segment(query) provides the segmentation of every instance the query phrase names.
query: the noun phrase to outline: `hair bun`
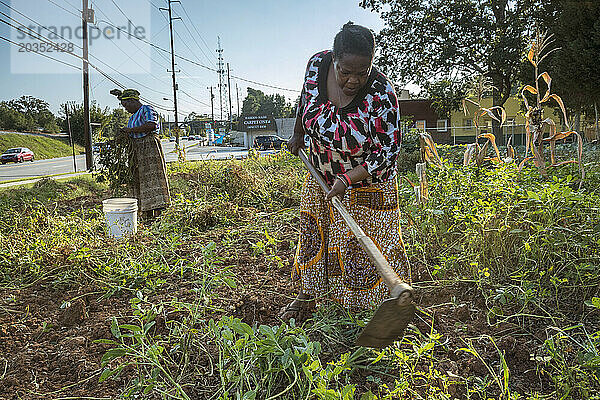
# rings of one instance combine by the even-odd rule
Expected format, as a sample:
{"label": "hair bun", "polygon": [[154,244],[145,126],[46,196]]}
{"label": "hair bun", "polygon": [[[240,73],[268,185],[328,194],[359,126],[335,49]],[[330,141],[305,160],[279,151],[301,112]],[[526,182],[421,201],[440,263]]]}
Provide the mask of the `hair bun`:
{"label": "hair bun", "polygon": [[342,30],[350,29],[350,28],[354,26],[354,23],[352,21],[348,21],[347,23],[343,25]]}

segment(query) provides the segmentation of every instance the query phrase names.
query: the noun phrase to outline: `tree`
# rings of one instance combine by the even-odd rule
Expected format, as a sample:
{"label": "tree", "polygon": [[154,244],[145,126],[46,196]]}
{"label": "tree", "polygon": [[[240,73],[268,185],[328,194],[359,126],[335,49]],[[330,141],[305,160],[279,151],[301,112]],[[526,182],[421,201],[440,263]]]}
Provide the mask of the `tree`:
{"label": "tree", "polygon": [[281,118],[288,117],[291,111],[292,105],[286,101],[285,97],[279,94],[269,95],[265,95],[265,93],[259,90],[248,87],[248,94],[243,102],[242,111],[242,115],[271,115],[275,118]]}
{"label": "tree", "polygon": [[[533,0],[374,0],[363,0],[360,5],[375,11],[381,11],[383,5],[388,9],[380,13],[386,25],[377,36],[380,50],[376,63],[392,78],[404,83],[412,82],[423,85],[427,82],[452,77],[462,78],[479,74],[492,78],[495,89],[493,93],[494,105],[502,106],[509,97],[519,75],[533,14]],[[494,132],[499,133],[498,123],[494,121]]]}
{"label": "tree", "polygon": [[443,118],[449,118],[451,112],[460,109],[463,100],[467,94],[465,83],[462,81],[454,82],[448,79],[444,79],[434,82],[427,82],[425,85],[425,90],[428,96],[432,101],[432,107],[438,115]]}
{"label": "tree", "polygon": [[35,124],[32,118],[15,110],[8,105],[7,102],[0,102],[0,128],[6,130],[25,131],[33,129]]}
{"label": "tree", "polygon": [[[83,104],[72,103],[68,105],[71,129],[73,140],[77,143],[83,146],[85,145],[84,132]],[[104,110],[99,107],[96,102],[92,102],[90,106],[90,121],[93,123],[99,123],[101,126],[100,130],[92,133],[98,135],[105,136],[102,128],[110,125],[109,121],[112,119],[111,113],[107,106]],[[61,129],[67,133],[68,129],[65,116],[61,122]],[[126,121],[119,126],[115,126],[110,128],[112,132],[122,126],[127,122]],[[62,117],[64,114],[65,104],[61,105]],[[124,113],[126,111],[122,110],[118,114]]]}
{"label": "tree", "polygon": [[[552,77],[552,88],[563,100],[566,106],[577,113],[586,112],[592,115],[596,114],[600,97],[600,65],[597,60],[600,49],[600,1],[584,1],[578,2],[563,0],[547,0],[542,3],[537,17],[542,30],[546,30],[553,35],[554,42],[552,47],[558,49],[548,56],[543,69],[548,71]],[[528,81],[533,81],[531,65],[525,63]]]}
{"label": "tree", "polygon": [[7,102],[2,102],[3,109],[0,125],[6,129],[12,129],[20,131],[31,131],[40,128],[47,132],[56,133],[59,129],[54,115],[49,109],[48,103],[32,96],[21,96],[20,98],[11,100]]}

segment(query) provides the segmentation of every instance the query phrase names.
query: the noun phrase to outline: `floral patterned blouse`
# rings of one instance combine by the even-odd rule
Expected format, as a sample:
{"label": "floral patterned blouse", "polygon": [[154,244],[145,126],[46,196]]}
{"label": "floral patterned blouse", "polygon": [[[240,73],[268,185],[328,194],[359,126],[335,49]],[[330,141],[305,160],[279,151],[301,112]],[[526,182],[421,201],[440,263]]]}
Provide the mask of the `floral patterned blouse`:
{"label": "floral patterned blouse", "polygon": [[345,173],[359,165],[364,166],[371,176],[361,182],[354,183],[352,187],[361,187],[389,180],[396,175],[396,165],[401,139],[399,120],[400,113],[397,99],[392,85],[387,78],[373,67],[367,82],[348,105],[340,108],[327,99],[327,76],[333,53],[329,50],[318,53],[310,58],[306,71],[305,78],[297,113],[301,120],[310,142],[310,158],[313,165],[323,173],[328,184],[332,185],[336,175]]}

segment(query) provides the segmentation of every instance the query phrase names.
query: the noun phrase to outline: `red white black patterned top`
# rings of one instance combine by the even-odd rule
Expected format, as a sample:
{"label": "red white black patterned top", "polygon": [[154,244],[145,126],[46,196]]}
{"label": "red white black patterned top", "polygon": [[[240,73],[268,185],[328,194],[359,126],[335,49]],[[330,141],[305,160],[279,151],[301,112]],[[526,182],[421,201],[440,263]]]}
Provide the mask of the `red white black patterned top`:
{"label": "red white black patterned top", "polygon": [[350,104],[344,107],[337,107],[328,100],[327,91],[327,76],[333,53],[329,50],[318,53],[310,58],[306,71],[304,84],[297,113],[301,118],[305,130],[310,140],[310,158],[313,165],[323,173],[328,184],[332,185],[336,175],[347,172],[359,165],[363,165],[371,176],[362,182],[355,183],[352,187],[361,187],[391,179],[396,176],[396,163],[401,141],[399,120],[400,112],[397,99],[392,85],[387,78],[373,67],[366,84],[356,95]]}

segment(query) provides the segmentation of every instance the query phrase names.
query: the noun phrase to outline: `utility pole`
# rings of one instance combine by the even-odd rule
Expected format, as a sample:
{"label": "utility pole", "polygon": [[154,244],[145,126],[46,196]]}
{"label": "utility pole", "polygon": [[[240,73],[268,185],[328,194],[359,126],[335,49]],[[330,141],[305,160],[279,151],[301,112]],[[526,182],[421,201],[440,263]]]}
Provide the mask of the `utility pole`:
{"label": "utility pole", "polygon": [[[214,117],[214,101],[213,86],[207,88],[210,89],[211,109],[212,122],[211,127],[213,132],[212,137],[213,141],[214,139],[214,133],[217,128],[216,125]],[[212,141],[211,140],[211,135],[209,132],[207,135],[208,144],[210,145]]]}
{"label": "utility pole", "polygon": [[230,78],[230,70],[229,63],[227,63],[227,83],[229,102],[229,130],[231,130],[232,122],[232,107],[231,92],[230,87],[231,89]]}
{"label": "utility pole", "polygon": [[236,82],[236,86],[237,102],[237,117],[238,123],[238,125],[241,117],[240,114],[239,92],[239,88],[237,83]]}
{"label": "utility pole", "polygon": [[174,100],[174,111],[176,142],[176,148],[179,148],[180,139],[179,134],[178,109],[177,104],[177,93],[178,87],[176,82],[175,59],[174,45],[173,32],[173,24],[172,26],[173,19],[182,19],[178,17],[174,18],[172,16],[172,9],[171,4],[174,2],[181,2],[178,0],[168,0],[168,9],[160,8],[160,10],[168,11],[169,17],[170,39],[171,52],[172,70],[173,102]]}
{"label": "utility pole", "polygon": [[214,126],[214,99],[213,88],[212,86],[207,89],[210,89],[211,108],[211,112],[213,123]]}
{"label": "utility pole", "polygon": [[93,10],[88,9],[88,0],[83,0],[82,11],[83,48],[83,105],[84,113],[83,117],[84,121],[84,139],[86,159],[86,169],[90,172],[94,166],[92,146],[89,100],[89,76],[88,53],[88,21],[93,23]]}
{"label": "utility pole", "polygon": [[220,37],[218,37],[218,47],[216,51],[218,55],[217,71],[219,79],[219,85],[220,107],[220,120],[223,120],[223,99],[224,71],[223,58],[222,56],[223,50],[220,43]]}

